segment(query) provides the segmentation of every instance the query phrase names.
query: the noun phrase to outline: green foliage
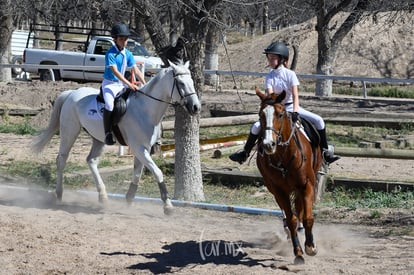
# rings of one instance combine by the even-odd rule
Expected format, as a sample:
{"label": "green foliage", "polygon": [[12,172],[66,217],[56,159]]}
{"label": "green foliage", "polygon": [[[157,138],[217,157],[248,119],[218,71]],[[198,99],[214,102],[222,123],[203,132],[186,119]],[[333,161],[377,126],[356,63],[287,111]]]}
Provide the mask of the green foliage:
{"label": "green foliage", "polygon": [[[33,128],[29,123],[30,119],[26,116],[24,120],[22,123],[8,123],[1,125],[0,126],[0,132],[3,133],[12,133],[20,135],[33,135],[37,133],[37,129]],[[7,123],[7,118],[6,121]]]}
{"label": "green foliage", "polygon": [[374,191],[371,189],[363,189],[347,190],[343,188],[338,188],[331,192],[325,192],[322,204],[338,207],[346,207],[350,209],[365,208],[404,208],[408,209],[414,207],[414,191],[404,191],[396,190],[392,192],[386,192]]}
{"label": "green foliage", "polygon": [[[414,89],[410,86],[374,86],[370,88],[367,88],[367,95],[373,97],[401,98],[414,99]],[[333,88],[333,94],[344,95],[358,96],[362,96],[362,88],[338,87]]]}

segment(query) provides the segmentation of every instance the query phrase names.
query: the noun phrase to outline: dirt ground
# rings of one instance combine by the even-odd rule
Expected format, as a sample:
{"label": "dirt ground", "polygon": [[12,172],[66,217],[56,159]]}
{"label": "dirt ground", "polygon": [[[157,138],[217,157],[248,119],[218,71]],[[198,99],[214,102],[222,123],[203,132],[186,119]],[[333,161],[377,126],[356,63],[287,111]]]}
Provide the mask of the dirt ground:
{"label": "dirt ground", "polygon": [[[371,211],[363,209],[319,209],[316,214],[314,234],[319,253],[314,257],[305,256],[305,265],[294,265],[291,245],[284,235],[280,218],[268,216],[255,216],[189,208],[176,208],[173,216],[164,216],[161,205],[137,202],[128,207],[123,200],[110,200],[106,206],[99,205],[95,194],[65,191],[63,205],[55,205],[53,192],[41,190],[30,186],[30,179],[18,179],[0,175],[0,265],[2,274],[159,274],[166,273],[189,274],[357,274],[411,274],[414,269],[414,238],[410,229],[414,223],[414,211],[410,209],[381,209],[381,218],[370,219]],[[46,83],[34,82],[30,83],[14,82],[0,85],[1,108],[25,107],[45,109],[30,122],[37,126],[44,126],[57,92],[82,85],[70,82]],[[373,159],[344,158],[331,166],[330,173],[337,174],[411,179],[414,166],[413,161],[404,161]],[[57,140],[53,140],[51,145],[40,157],[29,154],[31,138],[9,134],[1,134],[0,145],[0,159],[2,163],[17,160],[29,160],[35,158],[54,159],[57,151]],[[71,160],[84,161],[91,141],[82,137],[72,151]],[[110,147],[105,154],[116,154],[117,147]],[[222,103],[226,94],[219,99],[216,93],[210,97]],[[3,115],[2,120],[14,119]],[[237,165],[226,163],[231,166],[237,169]],[[206,92],[205,101],[209,98]]]}

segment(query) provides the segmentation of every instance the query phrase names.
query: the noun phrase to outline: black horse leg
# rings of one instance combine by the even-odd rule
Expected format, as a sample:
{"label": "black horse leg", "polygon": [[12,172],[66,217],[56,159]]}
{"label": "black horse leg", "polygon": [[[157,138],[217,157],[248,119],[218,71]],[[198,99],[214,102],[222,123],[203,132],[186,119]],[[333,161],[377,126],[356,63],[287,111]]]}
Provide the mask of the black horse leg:
{"label": "black horse leg", "polygon": [[168,192],[166,186],[164,182],[159,182],[158,184],[160,191],[161,198],[164,203],[165,203],[168,198]]}

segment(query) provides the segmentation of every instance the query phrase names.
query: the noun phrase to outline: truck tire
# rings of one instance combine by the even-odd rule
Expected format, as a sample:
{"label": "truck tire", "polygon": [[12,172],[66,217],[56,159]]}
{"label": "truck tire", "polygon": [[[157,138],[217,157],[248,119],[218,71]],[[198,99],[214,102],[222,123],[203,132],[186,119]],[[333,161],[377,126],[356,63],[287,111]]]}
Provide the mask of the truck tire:
{"label": "truck tire", "polygon": [[[43,69],[39,71],[40,79],[42,81],[51,81],[52,79],[51,71],[49,70]],[[57,70],[53,70],[53,74],[54,74],[55,81],[57,81],[61,80],[59,71]]]}
{"label": "truck tire", "polygon": [[[22,56],[13,56],[12,61],[11,65],[12,64],[15,65],[19,65],[23,64],[23,60]],[[15,76],[20,75],[22,72],[23,71],[22,68],[12,68],[12,74]]]}

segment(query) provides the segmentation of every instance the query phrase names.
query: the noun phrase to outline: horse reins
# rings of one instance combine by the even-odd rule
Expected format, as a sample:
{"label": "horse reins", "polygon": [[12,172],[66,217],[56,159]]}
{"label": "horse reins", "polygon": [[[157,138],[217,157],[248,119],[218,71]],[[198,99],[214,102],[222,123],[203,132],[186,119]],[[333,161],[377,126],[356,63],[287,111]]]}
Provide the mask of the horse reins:
{"label": "horse reins", "polygon": [[[174,80],[170,95],[171,99],[174,92],[174,87],[177,87],[178,94],[180,95],[181,99],[185,99],[186,97],[191,96],[195,94],[194,92],[187,95],[183,95],[180,89],[179,84],[177,78],[178,76],[183,75],[189,74],[190,73],[185,73],[177,74],[176,75],[174,71],[172,71]],[[142,90],[138,90],[135,92],[138,92],[154,100],[174,106],[176,104],[169,102],[163,100],[155,97],[149,94],[144,93]]]}

